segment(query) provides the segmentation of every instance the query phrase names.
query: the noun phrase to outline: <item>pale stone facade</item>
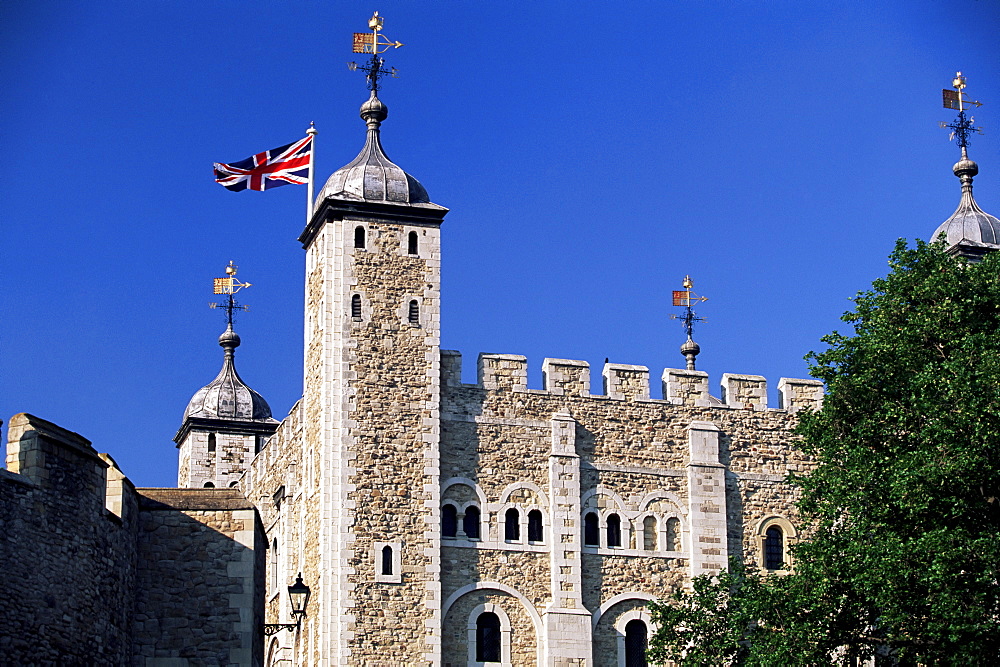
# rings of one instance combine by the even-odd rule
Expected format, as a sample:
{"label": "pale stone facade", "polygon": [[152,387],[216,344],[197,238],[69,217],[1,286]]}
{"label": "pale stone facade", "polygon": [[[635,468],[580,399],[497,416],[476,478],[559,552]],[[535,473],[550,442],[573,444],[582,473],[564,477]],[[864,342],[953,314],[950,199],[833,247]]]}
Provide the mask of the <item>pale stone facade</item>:
{"label": "pale stone facade", "polygon": [[[73,614],[43,630],[29,622],[18,633],[40,632],[40,661],[80,662],[82,655],[101,656],[100,662],[168,667],[187,665],[543,665],[588,667],[645,664],[636,652],[653,629],[645,605],[688,583],[693,575],[718,573],[733,555],[773,570],[787,566],[789,545],[798,537],[790,473],[807,472],[811,464],[795,447],[796,411],[821,406],[823,388],[816,381],[780,379],[780,406],[768,408],[765,380],[761,376],[725,374],[715,397],[704,372],[666,368],[661,375],[663,399],[652,399],[648,367],[607,362],[601,370],[601,392],[592,392],[589,363],[552,357],[542,362],[543,387],[528,388],[527,359],[516,354],[479,354],[476,384],[462,383],[462,355],[440,348],[441,230],[447,210],[430,202],[422,186],[385,157],[378,132],[388,112],[375,94],[362,108],[369,139],[357,159],[331,176],[302,235],[306,268],[303,396],[281,423],[272,419],[267,403],[235,373],[234,352],[240,340],[231,327],[219,338],[226,355],[219,377],[194,395],[177,434],[180,490],[134,489],[106,456],[104,460],[80,437],[29,416],[15,416],[0,490],[12,511],[1,515],[7,557],[23,565],[25,544],[43,544],[41,564],[56,569],[60,546],[76,534],[52,521],[79,506],[81,534],[100,536],[89,571],[102,575],[65,599],[99,622],[100,638],[74,646],[57,644],[53,627],[77,636],[84,632]],[[47,599],[37,573],[21,568],[42,594],[7,583],[0,600],[20,618]],[[288,588],[299,573],[312,592],[300,623],[264,636],[264,624],[293,623]],[[19,546],[6,529],[36,512],[62,533],[28,532]],[[50,484],[56,472],[76,477],[68,506]],[[32,644],[7,635],[0,644],[29,665]],[[92,601],[106,590],[118,613]]]}

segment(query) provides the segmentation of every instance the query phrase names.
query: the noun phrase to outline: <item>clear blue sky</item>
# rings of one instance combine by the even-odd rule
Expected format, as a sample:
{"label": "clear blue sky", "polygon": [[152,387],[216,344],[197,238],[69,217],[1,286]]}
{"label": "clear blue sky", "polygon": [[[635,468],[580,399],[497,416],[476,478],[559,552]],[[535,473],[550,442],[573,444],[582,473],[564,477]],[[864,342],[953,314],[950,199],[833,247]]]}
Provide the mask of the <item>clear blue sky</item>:
{"label": "clear blue sky", "polygon": [[0,186],[3,321],[0,417],[27,411],[83,434],[116,459],[139,486],[175,486],[176,454],[172,439],[191,394],[214,377],[221,363],[222,315],[208,309],[212,282],[231,258],[253,287],[243,297],[253,310],[239,319],[238,371],[282,417],[301,395],[303,251],[296,240],[304,225],[305,187],[232,193],[213,183],[211,165],[291,142],[316,121],[319,181],[353,158],[365,140],[357,109],[367,96],[362,75],[348,71],[351,37],[377,8],[386,17],[385,34],[407,46],[387,56],[402,76],[387,83],[382,97],[391,110],[382,135],[388,155],[425,185],[433,201],[452,209],[443,226],[443,348],[463,351],[469,381],[480,351],[526,354],[535,388],[544,356],[589,360],[596,389],[603,360],[649,365],[657,398],[662,368],[683,366],[681,326],[670,319],[669,294],[689,272],[708,301],[700,311],[710,320],[695,332],[714,387],[724,371],[765,375],[773,391],[780,377],[806,377],[804,354],[835,328],[852,295],[883,273],[895,238],[926,238],[957,206],[960,186],[950,170],[959,153],[936,123],[954,115],[941,107],[940,92],[959,68],[969,77],[969,94],[988,103],[975,116],[988,131],[969,148],[981,167],[975,190],[982,208],[1000,216],[1000,5],[993,0],[865,2],[345,2],[106,2],[31,2],[0,4],[0,134],[10,167]]}

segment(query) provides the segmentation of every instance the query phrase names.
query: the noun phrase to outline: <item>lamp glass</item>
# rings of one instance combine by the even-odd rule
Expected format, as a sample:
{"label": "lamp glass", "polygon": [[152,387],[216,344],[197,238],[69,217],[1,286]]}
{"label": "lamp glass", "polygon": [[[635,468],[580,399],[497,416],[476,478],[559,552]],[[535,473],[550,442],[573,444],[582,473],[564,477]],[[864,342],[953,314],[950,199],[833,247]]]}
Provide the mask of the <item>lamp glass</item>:
{"label": "lamp glass", "polygon": [[293,615],[299,616],[304,614],[306,605],[310,595],[310,590],[308,586],[303,583],[301,573],[297,577],[295,583],[288,587],[288,592]]}

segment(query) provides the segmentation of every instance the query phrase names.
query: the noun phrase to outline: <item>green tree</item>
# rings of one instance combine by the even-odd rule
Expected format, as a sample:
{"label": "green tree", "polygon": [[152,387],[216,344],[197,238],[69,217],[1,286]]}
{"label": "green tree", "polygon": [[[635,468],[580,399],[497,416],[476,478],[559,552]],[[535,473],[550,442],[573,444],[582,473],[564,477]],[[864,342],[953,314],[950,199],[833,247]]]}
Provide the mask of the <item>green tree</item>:
{"label": "green tree", "polygon": [[651,658],[693,665],[722,664],[851,664],[878,651],[894,662],[932,664],[997,664],[1000,660],[1000,252],[974,265],[946,255],[940,243],[910,248],[901,240],[890,257],[891,273],[855,298],[855,309],[842,317],[854,327],[854,335],[831,334],[823,339],[829,348],[809,355],[812,374],[826,384],[827,394],[821,411],[802,414],[798,429],[804,450],[817,459],[814,471],[793,481],[801,487],[800,511],[810,536],[794,549],[795,574],[769,577],[737,567],[717,581],[695,580],[693,593],[683,592],[653,610],[661,629],[651,643]]}

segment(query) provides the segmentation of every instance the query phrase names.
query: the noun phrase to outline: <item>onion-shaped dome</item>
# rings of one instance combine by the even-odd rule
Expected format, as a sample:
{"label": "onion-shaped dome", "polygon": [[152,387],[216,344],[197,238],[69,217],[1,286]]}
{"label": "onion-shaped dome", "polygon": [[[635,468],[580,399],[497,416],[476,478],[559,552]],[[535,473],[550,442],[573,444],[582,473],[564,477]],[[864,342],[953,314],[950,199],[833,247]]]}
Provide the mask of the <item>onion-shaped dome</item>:
{"label": "onion-shaped dome", "polygon": [[977,204],[973,196],[972,187],[973,177],[979,173],[978,165],[964,155],[962,159],[954,165],[953,170],[962,183],[962,194],[960,202],[955,212],[935,230],[931,240],[937,240],[941,233],[945,234],[950,253],[971,257],[980,257],[987,252],[1000,249],[1000,220],[982,210]]}
{"label": "onion-shaped dome", "polygon": [[380,141],[380,124],[388,115],[386,106],[373,91],[370,98],[361,107],[360,114],[367,124],[368,128],[365,146],[354,160],[331,175],[317,197],[313,208],[317,211],[322,202],[329,197],[358,200],[369,202],[401,204],[429,204],[430,200],[424,187],[413,177],[405,172],[386,156]]}
{"label": "onion-shaped dome", "polygon": [[210,383],[196,392],[189,402],[184,414],[185,423],[189,418],[213,419],[243,421],[273,421],[270,407],[261,395],[247,386],[236,371],[234,361],[234,349],[240,345],[240,338],[230,326],[219,338],[219,344],[226,350],[223,365],[217,377]]}

